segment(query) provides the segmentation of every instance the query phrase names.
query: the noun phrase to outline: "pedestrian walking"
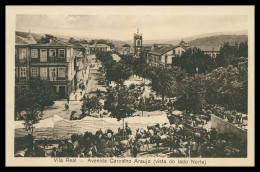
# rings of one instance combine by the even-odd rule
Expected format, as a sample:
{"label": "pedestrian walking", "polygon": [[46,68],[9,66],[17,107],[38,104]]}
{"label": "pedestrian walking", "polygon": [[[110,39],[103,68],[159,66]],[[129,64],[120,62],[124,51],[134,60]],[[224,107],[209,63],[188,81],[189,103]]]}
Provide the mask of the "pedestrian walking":
{"label": "pedestrian walking", "polygon": [[80,91],[80,95],[82,96],[82,91]]}
{"label": "pedestrian walking", "polygon": [[70,100],[69,96],[68,95],[67,100],[68,105]]}

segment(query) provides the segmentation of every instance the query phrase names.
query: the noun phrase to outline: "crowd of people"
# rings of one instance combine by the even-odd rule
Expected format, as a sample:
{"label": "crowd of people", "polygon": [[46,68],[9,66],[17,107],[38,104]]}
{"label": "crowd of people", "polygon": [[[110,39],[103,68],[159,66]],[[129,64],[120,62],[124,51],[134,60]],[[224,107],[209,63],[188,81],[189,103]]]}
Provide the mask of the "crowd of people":
{"label": "crowd of people", "polygon": [[[228,134],[218,134],[214,127],[208,130],[204,128],[202,124],[206,122],[205,120],[199,120],[194,115],[190,114],[190,115],[171,116],[170,120],[171,124],[158,124],[150,126],[133,131],[126,125],[125,129],[120,129],[115,133],[109,129],[105,131],[100,129],[94,135],[90,132],[85,132],[84,135],[73,134],[70,139],[59,141],[58,146],[53,147],[50,156],[55,157],[118,157],[128,155],[124,152],[130,152],[132,157],[138,157],[140,152],[144,152],[148,153],[153,150],[158,152],[167,149],[170,157],[246,157],[247,153],[246,142],[241,140],[234,135]],[[45,149],[46,143],[41,146],[35,140],[31,139],[24,156],[46,156]]]}

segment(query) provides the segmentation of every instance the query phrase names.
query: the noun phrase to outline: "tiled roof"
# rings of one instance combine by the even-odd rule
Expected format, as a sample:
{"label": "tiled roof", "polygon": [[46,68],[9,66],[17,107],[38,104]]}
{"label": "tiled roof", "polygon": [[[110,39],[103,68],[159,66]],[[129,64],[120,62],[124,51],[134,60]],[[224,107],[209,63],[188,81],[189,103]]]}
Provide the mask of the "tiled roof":
{"label": "tiled roof", "polygon": [[15,44],[18,45],[25,45],[36,44],[37,43],[33,38],[33,40],[29,38],[26,38],[16,35]]}
{"label": "tiled roof", "polygon": [[149,52],[149,54],[160,55],[164,54],[174,49],[175,47],[171,45],[169,46],[167,46],[154,51]]}
{"label": "tiled roof", "polygon": [[81,44],[84,48],[88,49],[89,48],[89,44]]}
{"label": "tiled roof", "polygon": [[104,44],[94,44],[92,45],[88,46],[90,47],[110,47],[108,45]]}
{"label": "tiled roof", "polygon": [[50,43],[44,43],[32,45],[34,46],[47,47],[51,46],[58,47],[72,47],[72,44],[71,44],[57,40],[58,39],[56,39],[52,40]]}
{"label": "tiled roof", "polygon": [[81,49],[86,48],[84,47],[80,44],[72,44],[72,47],[75,49]]}

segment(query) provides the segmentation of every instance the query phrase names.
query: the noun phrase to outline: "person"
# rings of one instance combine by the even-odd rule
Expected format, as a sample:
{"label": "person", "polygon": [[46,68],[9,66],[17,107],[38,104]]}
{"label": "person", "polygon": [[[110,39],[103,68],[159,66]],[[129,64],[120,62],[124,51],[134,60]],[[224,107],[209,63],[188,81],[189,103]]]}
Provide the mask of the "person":
{"label": "person", "polygon": [[43,142],[44,148],[47,147],[48,147],[48,141],[46,137],[44,137],[44,141]]}
{"label": "person", "polygon": [[137,157],[137,152],[138,152],[136,144],[135,144],[132,151],[133,157]]}
{"label": "person", "polygon": [[75,92],[75,101],[77,101],[77,94]]}
{"label": "person", "polygon": [[65,110],[69,110],[69,105],[67,104],[65,104]]}
{"label": "person", "polygon": [[67,100],[68,105],[70,100],[69,96],[68,95]]}
{"label": "person", "polygon": [[80,91],[80,95],[82,96],[82,91]]}
{"label": "person", "polygon": [[56,148],[55,146],[52,150],[51,155],[51,157],[57,157],[57,153]]}

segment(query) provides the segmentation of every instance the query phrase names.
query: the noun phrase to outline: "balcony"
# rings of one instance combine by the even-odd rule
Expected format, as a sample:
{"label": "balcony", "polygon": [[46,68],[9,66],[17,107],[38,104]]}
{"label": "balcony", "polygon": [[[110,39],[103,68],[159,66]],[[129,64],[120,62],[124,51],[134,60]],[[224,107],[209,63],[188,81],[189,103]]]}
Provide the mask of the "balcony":
{"label": "balcony", "polygon": [[15,63],[18,64],[23,64],[27,63],[27,59],[15,59]]}
{"label": "balcony", "polygon": [[44,62],[40,61],[40,58],[31,58],[31,60],[29,60],[33,63],[53,63],[66,62],[66,58],[61,58],[53,57],[49,57],[48,56],[47,61]]}
{"label": "balcony", "polygon": [[26,83],[27,81],[26,77],[20,77],[18,82],[21,83]]}
{"label": "balcony", "polygon": [[58,61],[57,57],[49,57],[48,63],[49,62],[57,62]]}

